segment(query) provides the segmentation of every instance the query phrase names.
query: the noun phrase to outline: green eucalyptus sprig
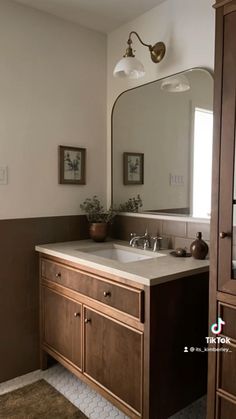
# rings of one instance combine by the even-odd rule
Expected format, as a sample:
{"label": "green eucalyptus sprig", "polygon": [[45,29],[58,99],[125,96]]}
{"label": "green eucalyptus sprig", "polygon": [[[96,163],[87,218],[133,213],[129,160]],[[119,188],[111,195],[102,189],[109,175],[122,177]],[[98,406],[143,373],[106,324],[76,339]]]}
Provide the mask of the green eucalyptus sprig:
{"label": "green eucalyptus sprig", "polygon": [[85,213],[86,213],[87,218],[90,223],[111,223],[117,213],[118,212],[111,207],[107,210],[106,211],[100,201],[96,195],[95,195],[91,198],[87,198],[80,206],[81,210]]}
{"label": "green eucalyptus sprig", "polygon": [[120,212],[128,212],[137,213],[143,205],[142,200],[138,193],[137,197],[130,198],[124,203],[119,205],[118,209],[111,207],[106,211],[97,196],[95,195],[91,198],[86,198],[84,202],[80,206],[81,210],[86,214],[89,223],[111,223],[116,215]]}
{"label": "green eucalyptus sprig", "polygon": [[125,203],[121,204],[120,205],[118,211],[121,212],[128,212],[137,213],[139,210],[143,205],[142,200],[139,194],[138,193],[137,197],[129,198]]}

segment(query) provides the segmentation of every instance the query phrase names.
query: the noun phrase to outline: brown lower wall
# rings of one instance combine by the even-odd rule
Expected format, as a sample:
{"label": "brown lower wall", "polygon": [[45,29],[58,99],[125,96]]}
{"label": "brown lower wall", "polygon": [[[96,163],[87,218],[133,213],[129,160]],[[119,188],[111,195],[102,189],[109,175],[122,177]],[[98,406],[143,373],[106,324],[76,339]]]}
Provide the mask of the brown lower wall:
{"label": "brown lower wall", "polygon": [[52,217],[6,220],[0,220],[0,382],[4,381],[29,372],[39,368],[39,350],[38,301],[39,297],[38,288],[38,257],[34,249],[35,245],[44,243],[68,241],[88,238],[87,222],[85,216],[64,216],[60,217]]}

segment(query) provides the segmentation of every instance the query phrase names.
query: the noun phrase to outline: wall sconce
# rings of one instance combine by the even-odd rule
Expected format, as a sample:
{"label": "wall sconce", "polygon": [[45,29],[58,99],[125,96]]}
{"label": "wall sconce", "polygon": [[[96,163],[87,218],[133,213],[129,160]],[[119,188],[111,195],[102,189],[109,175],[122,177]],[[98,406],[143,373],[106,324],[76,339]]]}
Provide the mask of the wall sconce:
{"label": "wall sconce", "polygon": [[142,45],[148,47],[150,52],[151,60],[155,63],[161,62],[165,55],[166,49],[164,42],[159,42],[153,45],[147,44],[143,42],[137,32],[131,31],[127,42],[128,46],[125,54],[123,57],[116,65],[113,72],[114,77],[120,77],[122,78],[127,77],[131,79],[137,79],[143,77],[145,74],[144,66],[135,56],[133,52],[132,46],[132,40],[131,38],[132,34],[135,34]]}

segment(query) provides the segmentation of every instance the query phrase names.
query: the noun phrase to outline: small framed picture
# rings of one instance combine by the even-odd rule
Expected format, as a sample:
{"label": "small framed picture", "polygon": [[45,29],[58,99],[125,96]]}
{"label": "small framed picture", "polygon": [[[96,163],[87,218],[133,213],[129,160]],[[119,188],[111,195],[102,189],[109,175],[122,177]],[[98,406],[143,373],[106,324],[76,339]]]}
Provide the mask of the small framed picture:
{"label": "small framed picture", "polygon": [[123,155],[123,171],[124,185],[144,184],[144,154],[142,153],[125,152]]}
{"label": "small framed picture", "polygon": [[86,150],[85,148],[81,148],[65,146],[59,146],[59,184],[78,184],[85,185],[85,178]]}

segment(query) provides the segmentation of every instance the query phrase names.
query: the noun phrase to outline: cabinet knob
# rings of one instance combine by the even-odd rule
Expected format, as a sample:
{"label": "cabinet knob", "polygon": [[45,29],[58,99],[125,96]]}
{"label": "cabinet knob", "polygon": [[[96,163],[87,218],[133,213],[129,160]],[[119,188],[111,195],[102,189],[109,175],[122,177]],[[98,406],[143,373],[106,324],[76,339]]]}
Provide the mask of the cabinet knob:
{"label": "cabinet knob", "polygon": [[109,291],[104,291],[103,295],[105,296],[103,297],[110,297],[111,296],[111,292]]}
{"label": "cabinet knob", "polygon": [[59,272],[55,274],[56,278],[61,278],[61,273]]}
{"label": "cabinet knob", "polygon": [[87,323],[91,323],[91,319],[85,318],[84,322],[87,324]]}
{"label": "cabinet knob", "polygon": [[80,317],[80,313],[79,312],[75,312],[74,315],[74,317]]}
{"label": "cabinet knob", "polygon": [[219,236],[220,236],[221,239],[223,239],[227,237],[230,237],[232,235],[230,233],[224,232],[220,232]]}

